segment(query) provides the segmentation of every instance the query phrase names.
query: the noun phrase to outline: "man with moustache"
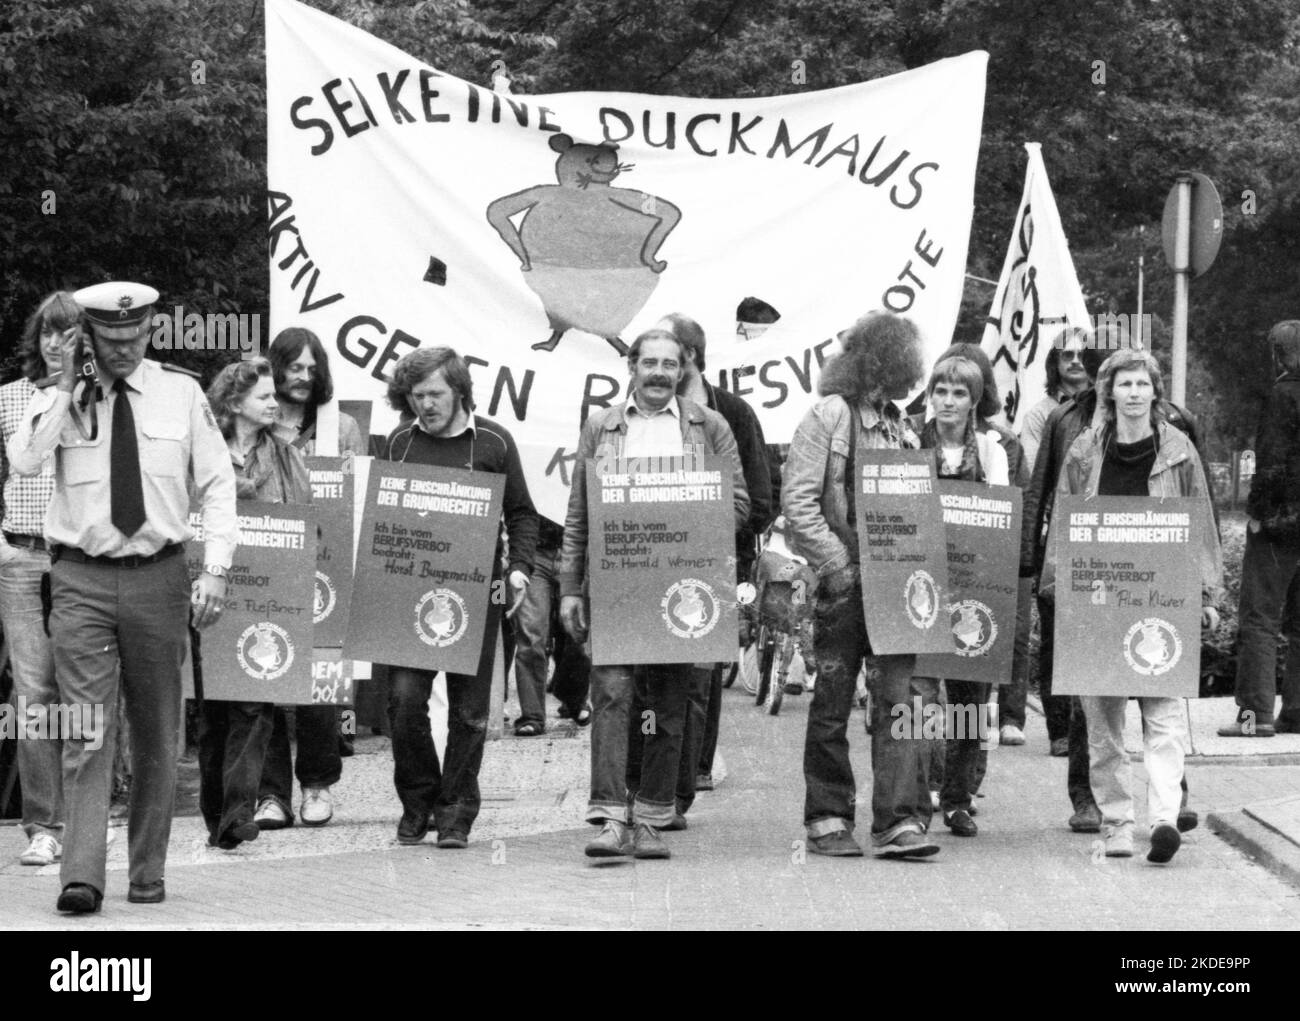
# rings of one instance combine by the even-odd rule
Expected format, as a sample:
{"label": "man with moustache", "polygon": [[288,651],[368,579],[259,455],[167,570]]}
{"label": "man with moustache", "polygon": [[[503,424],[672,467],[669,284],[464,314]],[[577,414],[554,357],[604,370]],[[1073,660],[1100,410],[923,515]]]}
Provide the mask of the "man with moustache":
{"label": "man with moustache", "polygon": [[[587,821],[603,828],[584,850],[588,857],[668,858],[671,854],[656,829],[670,827],[674,821],[676,788],[693,663],[593,666],[591,672],[592,730],[592,779]],[[589,523],[585,469],[589,460],[719,455],[732,465],[735,524],[739,530],[748,521],[749,503],[742,464],[730,428],[721,416],[676,393],[686,356],[681,341],[665,330],[652,330],[638,337],[627,354],[632,393],[627,401],[591,415],[582,427],[569,502],[560,570],[561,620],[574,641],[585,642],[589,635],[585,588]],[[639,773],[629,777],[629,724],[634,698],[638,705],[654,714],[654,728],[644,737]]]}
{"label": "man with moustache", "polygon": [[[175,793],[182,667],[189,644],[188,621],[202,629],[218,619],[226,593],[226,578],[236,544],[235,482],[228,449],[201,390],[188,372],[144,359],[156,290],[141,284],[110,282],[79,290],[73,297],[86,313],[99,380],[82,382],[80,408],[74,408],[74,388],[85,377],[66,368],[82,364],[79,339],[72,330],[60,342],[61,373],[54,387],[37,396],[7,449],[11,466],[21,475],[34,476],[52,459],[56,486],[44,521],[44,538],[50,548],[52,608],[48,622],[61,703],[104,708],[104,732],[63,738],[63,771],[66,820],[58,911],[81,914],[98,911],[104,894],[106,840],[120,683],[130,724],[133,787],[129,818],[129,902],[155,904],[165,899],[164,871]],[[201,501],[205,552],[203,572],[191,583],[183,547],[193,534],[188,523],[191,485]]]}

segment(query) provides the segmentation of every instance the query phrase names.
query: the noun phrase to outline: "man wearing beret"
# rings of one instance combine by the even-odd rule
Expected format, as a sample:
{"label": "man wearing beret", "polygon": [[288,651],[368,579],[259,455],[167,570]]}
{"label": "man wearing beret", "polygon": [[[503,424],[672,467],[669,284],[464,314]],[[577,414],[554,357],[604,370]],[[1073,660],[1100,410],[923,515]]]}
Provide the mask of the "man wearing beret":
{"label": "man wearing beret", "polygon": [[[133,788],[129,819],[129,902],[154,904],[165,899],[163,876],[174,801],[182,668],[188,645],[188,613],[200,629],[216,621],[225,598],[226,576],[237,540],[234,475],[226,445],[196,380],[186,371],[144,359],[156,290],[136,283],[108,282],[75,292],[90,331],[92,365],[73,331],[63,340],[58,382],[37,395],[6,450],[15,472],[32,476],[53,458],[56,488],[45,518],[44,537],[50,547],[52,608],[48,621],[61,703],[102,708],[103,732],[64,736],[65,837],[58,910],[75,914],[98,911],[105,887],[106,840],[120,681],[131,728]],[[191,584],[183,552],[189,538],[189,481],[201,501],[205,542],[204,571]]]}

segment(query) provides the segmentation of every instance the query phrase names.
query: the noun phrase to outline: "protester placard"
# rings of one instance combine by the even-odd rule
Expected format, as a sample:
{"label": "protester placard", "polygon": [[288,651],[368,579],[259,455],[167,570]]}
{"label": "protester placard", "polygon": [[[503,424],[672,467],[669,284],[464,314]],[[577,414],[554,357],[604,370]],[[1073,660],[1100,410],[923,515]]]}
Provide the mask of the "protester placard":
{"label": "protester placard", "polygon": [[1055,588],[1056,613],[1053,693],[1079,695],[1198,697],[1199,691],[1201,588],[1199,561],[1203,508],[1197,500],[1069,496],[1060,498],[1054,512]]}
{"label": "protester placard", "polygon": [[[312,627],[313,579],[317,540],[315,509],[309,504],[284,504],[242,500],[237,503],[239,538],[229,575],[223,611],[218,620],[201,633],[203,689],[204,699],[302,704],[313,704]],[[194,577],[203,570],[203,532],[200,512],[192,509],[189,520],[196,537],[187,547],[188,566]]]}
{"label": "protester placard", "polygon": [[865,619],[873,652],[879,655],[949,651],[950,641],[941,613],[948,587],[948,565],[943,553],[945,532],[935,477],[934,453],[923,451],[858,448],[853,481]]}
{"label": "protester placard", "polygon": [[313,684],[312,701],[316,703],[343,705],[352,705],[354,700],[353,676],[354,672],[352,659],[343,659],[339,649],[317,648],[313,654],[312,670]]}
{"label": "protester placard", "polygon": [[353,483],[351,476],[353,457],[306,457],[310,479],[313,505],[316,511],[319,528],[313,604],[314,646],[318,649],[341,648],[346,632],[351,599],[353,556]]}
{"label": "protester placard", "polygon": [[916,671],[920,675],[991,683],[997,685],[1010,683],[1016,625],[1022,497],[1019,488],[941,479],[937,485],[945,526],[949,585],[944,607],[952,650],[947,654],[918,656]]}
{"label": "protester placard", "polygon": [[477,670],[484,636],[504,488],[504,475],[377,460],[370,467],[357,550],[350,615],[343,653],[344,657],[398,666],[472,674]]}
{"label": "protester placard", "polygon": [[731,661],[738,649],[735,562],[735,524],[731,463],[722,457],[710,456],[593,461],[586,466],[589,520],[588,555],[592,663],[597,665]]}

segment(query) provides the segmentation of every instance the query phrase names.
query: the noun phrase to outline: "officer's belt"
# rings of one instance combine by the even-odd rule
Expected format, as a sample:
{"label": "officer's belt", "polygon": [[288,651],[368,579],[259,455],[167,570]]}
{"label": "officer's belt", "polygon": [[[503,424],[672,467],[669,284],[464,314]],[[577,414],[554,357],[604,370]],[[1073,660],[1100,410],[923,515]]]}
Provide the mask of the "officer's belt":
{"label": "officer's belt", "polygon": [[166,560],[183,552],[185,545],[178,543],[169,543],[154,554],[116,557],[90,555],[77,548],[55,544],[51,548],[52,562],[56,563],[61,559],[79,563],[119,568],[135,568]]}

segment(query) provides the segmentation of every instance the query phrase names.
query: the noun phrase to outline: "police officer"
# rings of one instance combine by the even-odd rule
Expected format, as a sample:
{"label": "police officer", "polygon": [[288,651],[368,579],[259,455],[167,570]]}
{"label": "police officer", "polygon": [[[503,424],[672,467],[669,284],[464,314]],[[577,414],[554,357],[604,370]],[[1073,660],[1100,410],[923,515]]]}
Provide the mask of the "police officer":
{"label": "police officer", "polygon": [[[43,527],[50,548],[52,604],[49,624],[61,703],[102,711],[102,724],[63,739],[63,765],[66,814],[59,911],[75,913],[98,911],[105,886],[106,837],[120,678],[132,735],[133,792],[128,823],[130,902],[157,903],[165,898],[163,878],[175,790],[182,668],[187,648],[187,613],[201,629],[217,620],[225,594],[226,576],[237,540],[233,470],[224,441],[196,380],[186,371],[143,359],[157,290],[140,284],[109,282],[75,292],[91,335],[91,353],[74,332],[61,341],[61,371],[55,386],[37,395],[7,450],[14,471],[31,476],[53,457],[56,487]],[[182,545],[193,536],[188,524],[190,477],[202,505],[205,552],[203,572],[191,584]]]}

